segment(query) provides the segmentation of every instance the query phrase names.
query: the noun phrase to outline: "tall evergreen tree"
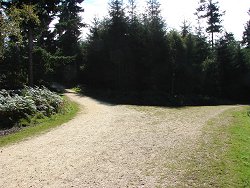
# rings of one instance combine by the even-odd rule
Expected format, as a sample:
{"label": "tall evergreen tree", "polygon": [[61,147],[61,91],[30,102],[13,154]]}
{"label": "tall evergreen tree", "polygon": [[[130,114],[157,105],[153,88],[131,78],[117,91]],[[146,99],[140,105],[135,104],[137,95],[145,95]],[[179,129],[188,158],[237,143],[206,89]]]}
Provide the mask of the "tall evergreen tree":
{"label": "tall evergreen tree", "polygon": [[248,75],[247,75],[249,70],[247,66],[247,59],[243,56],[245,56],[244,53],[248,50],[246,49],[242,49],[239,42],[238,42],[234,39],[234,35],[231,33],[225,33],[223,37],[221,37],[216,46],[217,48],[218,63],[219,73],[219,77],[220,85],[222,93],[222,97],[232,98],[234,99],[241,98],[238,96],[246,97],[247,86],[246,82]]}
{"label": "tall evergreen tree", "polygon": [[[111,41],[109,42],[113,42],[112,45],[122,45],[122,44],[118,42],[123,42],[127,33],[127,19],[125,15],[123,4],[123,1],[121,0],[112,0],[109,5],[109,15],[110,19],[109,30],[110,35],[114,38],[110,40],[114,40],[117,42]],[[115,48],[116,48],[116,46],[112,46]]]}
{"label": "tall evergreen tree", "polygon": [[222,23],[222,19],[221,18],[224,14],[224,12],[220,12],[219,5],[218,7],[218,2],[213,2],[213,0],[200,0],[200,5],[198,9],[197,10],[201,12],[203,12],[204,13],[200,15],[200,18],[203,18],[207,20],[207,23],[206,32],[211,34],[211,43],[212,49],[214,46],[214,34],[216,33],[220,33],[222,28],[221,21]]}
{"label": "tall evergreen tree", "polygon": [[[149,85],[149,89],[152,89],[157,90],[165,84],[161,84],[163,80],[167,73],[166,74],[167,64],[167,59],[168,57],[164,54],[168,54],[168,51],[166,43],[166,28],[165,23],[161,15],[160,4],[158,0],[148,0],[147,2],[146,15],[144,15],[144,27],[146,35],[145,36],[145,48],[146,52],[145,55],[146,59],[145,62],[148,68],[149,73],[148,71],[147,78],[147,82]],[[160,74],[158,73],[161,72]]]}
{"label": "tall evergreen tree", "polygon": [[191,25],[188,21],[184,19],[184,20],[181,27],[181,34],[184,39],[188,34],[189,34],[191,29]]}
{"label": "tall evergreen tree", "polygon": [[94,88],[101,87],[108,87],[107,81],[110,77],[108,76],[110,71],[110,66],[109,52],[107,42],[107,35],[108,31],[107,30],[109,21],[103,20],[99,20],[95,18],[90,29],[90,33],[88,36],[86,43],[86,68],[84,74],[86,77],[86,83],[92,87]]}
{"label": "tall evergreen tree", "polygon": [[63,54],[68,56],[72,56],[76,54],[78,46],[78,41],[81,33],[80,29],[85,26],[84,25],[81,21],[81,17],[80,17],[79,13],[83,12],[83,9],[79,6],[81,5],[78,4],[83,2],[83,0],[66,0],[62,2],[60,6],[59,21],[55,26],[56,30],[56,32],[58,35],[58,46]]}
{"label": "tall evergreen tree", "polygon": [[144,44],[145,34],[143,26],[143,25],[139,16],[137,13],[137,9],[136,5],[137,1],[135,0],[129,0],[129,11],[128,9],[129,15],[128,38],[129,38],[128,44],[129,48],[129,55],[128,62],[130,65],[131,73],[130,71],[131,81],[131,85],[132,89],[137,90],[143,90],[145,85],[144,81],[145,69],[146,71],[145,62],[144,48],[145,42]]}
{"label": "tall evergreen tree", "polygon": [[36,45],[46,50],[51,53],[55,53],[56,46],[55,43],[55,35],[54,28],[51,28],[51,24],[54,19],[56,18],[60,11],[59,6],[62,1],[63,0],[51,0],[49,1],[43,0],[38,2],[37,7],[38,12],[37,13],[39,17],[40,21],[40,27],[35,30],[37,37],[37,43]]}
{"label": "tall evergreen tree", "polygon": [[185,50],[183,41],[181,36],[178,32],[173,30],[167,35],[169,46],[169,52],[170,66],[169,64],[170,72],[170,78],[171,82],[170,86],[171,90],[170,91],[171,95],[180,94],[184,94],[182,90],[184,82],[184,80],[186,84],[186,79],[182,80],[182,78],[184,78],[186,62],[185,61]]}
{"label": "tall evergreen tree", "polygon": [[204,35],[204,28],[201,23],[202,21],[201,14],[202,16],[204,9],[204,5],[203,7],[200,3],[202,2],[199,2],[199,7],[197,8],[195,13],[193,14],[197,17],[196,18],[197,23],[195,27],[196,35],[200,37]]}
{"label": "tall evergreen tree", "polygon": [[217,57],[219,73],[219,81],[221,89],[222,94],[224,97],[230,93],[232,88],[229,87],[233,84],[233,81],[237,79],[235,74],[237,67],[237,61],[238,45],[232,33],[225,33],[223,37],[221,37],[216,46],[217,48]]}
{"label": "tall evergreen tree", "polygon": [[110,22],[108,26],[108,46],[110,57],[111,66],[111,70],[114,72],[110,72],[110,76],[112,76],[114,80],[115,88],[121,88],[125,89],[128,88],[129,82],[129,72],[130,68],[127,59],[128,55],[128,20],[125,14],[123,2],[122,0],[112,0],[109,5],[109,16]]}
{"label": "tall evergreen tree", "polygon": [[[243,39],[242,43],[246,45],[247,48],[250,48],[250,20],[246,23],[245,27],[245,31],[243,33]],[[248,13],[250,17],[250,8],[248,12]]]}
{"label": "tall evergreen tree", "polygon": [[75,61],[72,63],[67,65],[63,65],[64,67],[61,66],[59,73],[59,74],[66,75],[65,77],[64,75],[64,81],[68,83],[72,83],[75,82],[79,72],[79,66],[78,61],[77,59],[80,57],[76,55],[80,53],[80,49],[79,40],[81,32],[80,29],[85,25],[81,22],[81,18],[79,14],[84,11],[80,5],[83,1],[84,0],[63,0],[59,8],[60,10],[59,18],[59,22],[55,25],[57,36],[58,34],[58,39],[57,44],[58,50],[57,54],[59,54],[65,56],[73,56],[75,57]]}
{"label": "tall evergreen tree", "polygon": [[128,0],[129,4],[129,10],[130,18],[133,22],[135,18],[136,19],[137,16],[136,11],[136,7],[137,9],[136,4],[136,0]]}

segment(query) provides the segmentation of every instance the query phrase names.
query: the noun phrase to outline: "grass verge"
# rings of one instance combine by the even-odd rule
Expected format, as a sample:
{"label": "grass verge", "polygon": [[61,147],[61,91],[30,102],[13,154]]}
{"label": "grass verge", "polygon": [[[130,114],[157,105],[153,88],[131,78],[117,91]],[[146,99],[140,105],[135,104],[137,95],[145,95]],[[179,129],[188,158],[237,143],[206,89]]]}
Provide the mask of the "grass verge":
{"label": "grass verge", "polygon": [[53,115],[50,117],[45,117],[41,119],[35,119],[35,121],[31,121],[29,126],[21,130],[20,131],[6,136],[0,137],[0,147],[4,146],[21,141],[32,136],[34,136],[47,132],[53,128],[54,128],[67,122],[77,115],[78,110],[79,112],[79,107],[77,103],[70,101],[68,98],[64,97],[65,101],[65,105],[64,109],[60,113]]}
{"label": "grass verge", "polygon": [[188,168],[189,169],[185,177],[185,181],[188,181],[190,186],[195,187],[213,187],[228,188],[232,187],[243,188],[250,187],[250,118],[247,112],[250,107],[242,107],[236,108],[227,111],[218,117],[210,121],[203,131],[203,135],[198,148],[190,160]]}
{"label": "grass verge", "polygon": [[237,112],[233,114],[235,118],[232,126],[229,127],[230,141],[230,145],[228,154],[231,158],[232,166],[231,165],[232,170],[230,170],[236,174],[237,187],[250,187],[250,118],[247,112],[250,108],[245,109],[244,111]]}

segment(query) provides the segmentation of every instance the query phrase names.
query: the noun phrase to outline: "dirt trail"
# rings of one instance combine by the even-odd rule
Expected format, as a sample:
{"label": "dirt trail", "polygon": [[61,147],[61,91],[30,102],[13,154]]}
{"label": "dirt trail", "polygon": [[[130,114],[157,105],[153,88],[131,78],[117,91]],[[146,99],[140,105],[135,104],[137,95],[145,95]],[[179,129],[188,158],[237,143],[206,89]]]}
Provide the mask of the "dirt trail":
{"label": "dirt trail", "polygon": [[47,133],[13,145],[2,148],[0,148],[0,187],[4,188],[13,187],[52,187],[56,188],[65,187],[148,187],[183,187],[188,186],[185,182],[181,182],[182,177],[185,172],[185,163],[189,158],[197,145],[198,138],[200,138],[202,128],[208,120],[233,106],[197,107],[175,109],[150,107],[136,107],[119,105],[115,106],[104,104],[87,97],[82,97],[72,93],[67,93],[66,95],[83,106],[84,110],[78,114],[78,116],[69,122]]}

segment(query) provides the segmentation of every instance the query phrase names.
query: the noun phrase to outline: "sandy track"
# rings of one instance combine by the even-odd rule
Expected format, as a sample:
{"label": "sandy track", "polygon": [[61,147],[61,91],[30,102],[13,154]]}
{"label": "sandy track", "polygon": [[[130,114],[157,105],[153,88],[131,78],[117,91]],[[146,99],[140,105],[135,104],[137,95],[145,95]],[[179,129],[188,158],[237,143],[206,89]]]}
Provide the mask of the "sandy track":
{"label": "sandy track", "polygon": [[185,171],[185,161],[188,161],[190,155],[198,143],[197,142],[201,135],[201,130],[207,121],[233,106],[202,107],[198,107],[175,109],[165,108],[124,106],[120,105],[114,106],[101,103],[87,97],[82,97],[72,93],[66,93],[73,100],[84,106],[84,110],[74,119],[62,126],[40,136],[6,147],[0,149],[0,187],[6,188],[11,187],[125,187],[186,187],[188,180],[185,182],[181,179]]}

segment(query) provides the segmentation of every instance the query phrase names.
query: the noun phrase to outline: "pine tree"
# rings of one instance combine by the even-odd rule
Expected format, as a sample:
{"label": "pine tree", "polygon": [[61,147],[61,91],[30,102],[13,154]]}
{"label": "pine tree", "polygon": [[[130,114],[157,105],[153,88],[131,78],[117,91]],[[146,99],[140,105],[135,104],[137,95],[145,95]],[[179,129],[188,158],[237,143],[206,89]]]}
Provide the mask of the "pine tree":
{"label": "pine tree", "polygon": [[169,67],[170,71],[171,88],[170,92],[172,96],[176,94],[184,94],[183,84],[186,83],[186,79],[182,80],[182,78],[184,78],[186,62],[185,56],[185,52],[184,43],[181,36],[178,32],[173,30],[169,33],[168,34],[167,39],[168,37],[169,49],[169,55],[170,63]]}
{"label": "pine tree", "polygon": [[200,18],[203,18],[207,20],[207,23],[206,32],[211,34],[211,43],[212,49],[214,46],[214,34],[216,33],[220,33],[222,28],[221,22],[222,22],[221,18],[224,14],[224,12],[221,13],[218,4],[218,2],[213,2],[213,0],[200,0],[200,5],[198,9],[197,10],[201,12],[203,12],[204,13],[200,15]]}
{"label": "pine tree", "polygon": [[167,65],[167,61],[168,57],[166,55],[168,51],[166,43],[166,30],[165,23],[161,15],[160,4],[158,0],[148,0],[147,3],[146,14],[144,14],[144,19],[145,41],[145,63],[148,68],[148,73],[144,76],[146,76],[146,83],[149,84],[149,89],[157,90],[161,88],[163,84],[166,85],[163,81],[165,81]]}
{"label": "pine tree", "polygon": [[56,0],[44,1],[44,0],[38,2],[37,7],[38,12],[37,13],[39,17],[40,21],[40,26],[36,29],[35,30],[37,37],[36,35],[37,40],[37,44],[36,45],[48,51],[49,52],[54,54],[56,49],[55,40],[55,35],[54,28],[50,28],[52,27],[50,26],[53,20],[55,19],[59,12],[59,6],[62,1],[63,0]]}
{"label": "pine tree", "polygon": [[152,22],[153,20],[154,19],[159,19],[160,15],[160,4],[158,0],[148,0],[147,3],[147,9],[148,19],[149,17]]}
{"label": "pine tree", "polygon": [[217,54],[217,58],[219,74],[219,81],[222,94],[225,98],[228,94],[233,91],[230,91],[230,87],[235,79],[237,79],[235,74],[234,73],[237,69],[237,62],[238,44],[234,38],[234,36],[232,33],[228,33],[226,32],[223,37],[221,37],[216,45]]}
{"label": "pine tree", "polygon": [[202,20],[201,16],[204,10],[204,5],[201,5],[199,2],[199,7],[197,8],[195,13],[193,14],[197,17],[196,18],[197,23],[195,28],[196,34],[198,37],[203,37],[204,35],[204,28],[201,23],[202,22],[201,18]]}
{"label": "pine tree", "polygon": [[80,29],[86,25],[81,22],[81,18],[79,14],[84,11],[80,5],[83,1],[84,0],[63,0],[59,8],[60,9],[59,14],[59,21],[55,26],[55,31],[58,36],[57,43],[57,54],[63,56],[70,56],[75,58],[75,60],[65,65],[61,65],[60,70],[58,70],[58,78],[60,75],[64,75],[64,82],[67,82],[67,84],[71,84],[76,81],[77,78],[79,73],[79,67],[80,49],[79,38],[80,40],[81,31]]}
{"label": "pine tree", "polygon": [[129,10],[130,18],[133,22],[136,17],[137,17],[136,10],[137,6],[136,8],[136,0],[128,0],[129,4]]}
{"label": "pine tree", "polygon": [[117,45],[122,45],[117,43],[122,42],[123,42],[124,39],[126,34],[127,34],[127,18],[126,18],[123,6],[123,1],[121,0],[112,0],[109,5],[109,16],[110,18],[109,31],[114,40],[116,41]]}
{"label": "pine tree", "polygon": [[108,46],[110,57],[111,66],[111,70],[115,70],[110,72],[110,76],[113,77],[114,81],[114,87],[116,88],[120,88],[127,89],[129,84],[129,72],[130,68],[127,59],[128,55],[128,19],[125,14],[124,5],[122,0],[112,0],[109,5],[109,16],[110,22],[108,25]]}
{"label": "pine tree", "polygon": [[144,54],[143,56],[144,50],[144,45],[145,33],[143,29],[143,25],[139,16],[137,13],[137,1],[135,0],[129,0],[129,11],[128,9],[129,16],[128,37],[129,54],[128,61],[130,68],[130,72],[131,88],[134,90],[140,90],[140,91],[144,89],[144,75],[145,75],[144,71],[146,70],[145,65]]}
{"label": "pine tree", "polygon": [[63,54],[67,56],[73,56],[77,53],[78,43],[78,41],[81,33],[80,29],[85,26],[84,25],[81,21],[81,19],[79,15],[79,13],[83,12],[83,10],[79,5],[79,3],[83,2],[83,0],[66,0],[61,3],[60,8],[59,21],[60,22],[55,25],[56,31],[58,35],[58,46],[62,53]]}
{"label": "pine tree", "polygon": [[158,0],[148,0],[147,2],[146,15],[144,15],[144,19],[145,25],[149,31],[150,32],[155,35],[157,35],[160,37],[165,36],[166,32],[166,28],[165,23],[161,15],[160,4]]}
{"label": "pine tree", "polygon": [[[242,43],[246,45],[247,48],[250,48],[250,20],[246,23],[245,27],[245,31],[243,33],[243,39]],[[248,12],[248,13],[250,17],[250,8]]]}
{"label": "pine tree", "polygon": [[85,83],[94,88],[99,87],[108,87],[110,83],[106,80],[109,80],[109,76],[107,76],[110,71],[111,71],[110,66],[109,52],[107,43],[108,37],[107,38],[108,29],[108,25],[109,21],[103,20],[101,20],[101,21],[96,18],[94,18],[92,25],[90,29],[90,33],[88,36],[85,49],[86,62],[85,76],[86,78]]}
{"label": "pine tree", "polygon": [[181,27],[181,34],[184,39],[190,32],[191,28],[191,24],[186,20],[184,20]]}

